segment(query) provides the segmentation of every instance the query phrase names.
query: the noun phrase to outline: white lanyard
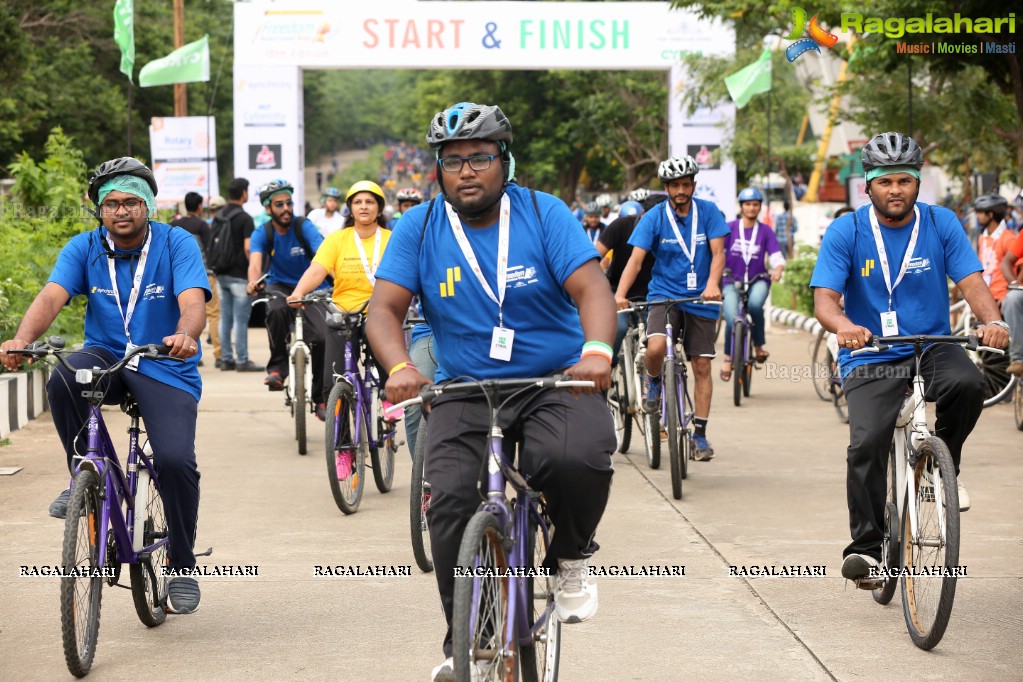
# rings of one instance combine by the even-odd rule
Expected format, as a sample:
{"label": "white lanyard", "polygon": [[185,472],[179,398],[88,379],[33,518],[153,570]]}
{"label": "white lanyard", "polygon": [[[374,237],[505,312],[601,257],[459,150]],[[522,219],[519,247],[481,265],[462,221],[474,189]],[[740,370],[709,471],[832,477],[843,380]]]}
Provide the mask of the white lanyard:
{"label": "white lanyard", "polygon": [[695,264],[694,259],[698,221],[698,213],[695,201],[691,202],[692,212],[692,228],[688,248],[682,237],[676,222],[674,211],[672,207],[672,202],[665,202],[665,208],[671,227],[684,254],[689,258],[691,267],[691,272],[695,272]]}
{"label": "white lanyard", "polygon": [[367,278],[371,285],[375,286],[375,273],[378,267],[380,259],[381,241],[381,230],[378,225],[375,234],[373,260],[371,269],[364,247],[363,248],[362,239],[355,228],[353,227],[353,235],[363,268]]}
{"label": "white lanyard", "polygon": [[[129,343],[131,343],[129,327],[139,296],[139,290],[147,261],[152,237],[152,229],[147,227],[147,236],[142,248],[140,257],[133,280],[126,311],[122,308],[120,298],[115,268],[115,258],[108,256],[108,266],[114,298],[123,321],[125,334]],[[112,253],[115,248],[114,244],[108,233],[105,238]]]}
{"label": "white lanyard", "polygon": [[746,266],[743,277],[743,282],[748,284],[748,271],[757,237],[759,225],[759,222],[755,222],[748,248],[744,236],[745,227],[744,229],[741,219],[738,226],[739,236],[739,241],[742,258]]}
{"label": "white lanyard", "polygon": [[918,207],[914,205],[915,222],[897,279],[892,283],[888,259],[877,218],[873,207],[869,212],[870,221],[882,271],[888,292],[888,311],[892,310],[892,294],[903,278],[911,261],[919,233],[921,219]]}
{"label": "white lanyard", "polygon": [[506,193],[501,198],[496,276],[498,291],[496,296],[483,275],[476,257],[462,227],[461,222],[450,203],[445,202],[446,211],[453,231],[462,253],[479,283],[489,298],[499,306],[499,326],[503,327],[503,300],[505,295],[509,245],[510,201]]}

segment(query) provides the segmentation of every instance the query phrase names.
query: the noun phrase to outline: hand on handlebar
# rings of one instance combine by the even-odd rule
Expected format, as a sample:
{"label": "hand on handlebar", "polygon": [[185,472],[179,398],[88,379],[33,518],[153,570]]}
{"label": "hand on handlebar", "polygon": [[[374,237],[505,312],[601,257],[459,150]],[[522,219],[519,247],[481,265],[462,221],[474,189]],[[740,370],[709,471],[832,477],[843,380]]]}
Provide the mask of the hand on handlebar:
{"label": "hand on handlebar", "polygon": [[588,381],[593,381],[595,386],[591,388],[583,387],[574,387],[569,390],[575,395],[582,393],[591,393],[608,390],[610,383],[611,366],[605,358],[591,355],[583,358],[576,364],[565,371],[565,375],[573,380]]}
{"label": "hand on handlebar", "polygon": [[702,294],[702,298],[706,301],[722,301],[722,293],[718,284],[710,282],[708,282]]}
{"label": "hand on handlebar", "polygon": [[30,343],[20,338],[16,337],[0,344],[0,353],[2,353],[2,357],[0,361],[5,368],[10,371],[16,371],[20,366],[23,358],[27,357],[30,364],[34,359],[30,356],[25,356],[17,354],[7,353],[8,350],[24,349]]}
{"label": "hand on handlebar", "polygon": [[385,392],[388,400],[395,404],[417,397],[422,386],[432,384],[432,381],[421,374],[414,368],[410,369],[406,368],[398,371],[389,377],[385,384]]}
{"label": "hand on handlebar", "polygon": [[624,295],[620,296],[616,293],[615,297],[615,301],[617,309],[620,310],[631,307],[632,303]]}
{"label": "hand on handlebar", "polygon": [[978,339],[983,345],[999,349],[1005,348],[1009,345],[1010,335],[1008,331],[997,325],[986,324],[981,326],[976,329],[975,333]]}
{"label": "hand on handlebar", "polygon": [[854,349],[862,349],[870,343],[872,336],[872,332],[866,327],[855,325],[850,322],[847,326],[840,327],[836,332],[837,339],[839,347]]}
{"label": "hand on handlebar", "polygon": [[192,357],[198,354],[199,350],[199,342],[184,333],[178,333],[173,335],[164,337],[161,342],[168,347],[167,355],[184,360]]}

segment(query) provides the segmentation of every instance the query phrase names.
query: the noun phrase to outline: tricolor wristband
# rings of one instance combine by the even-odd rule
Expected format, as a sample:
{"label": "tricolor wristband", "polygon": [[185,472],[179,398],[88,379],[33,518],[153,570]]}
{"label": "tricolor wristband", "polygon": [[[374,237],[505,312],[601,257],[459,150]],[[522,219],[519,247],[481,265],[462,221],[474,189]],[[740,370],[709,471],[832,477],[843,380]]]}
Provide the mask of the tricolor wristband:
{"label": "tricolor wristband", "polygon": [[395,373],[404,369],[418,369],[410,362],[402,362],[395,365],[388,373],[388,377]]}
{"label": "tricolor wristband", "polygon": [[613,361],[613,352],[611,347],[603,342],[595,341],[590,341],[583,344],[581,357],[586,357],[592,355],[596,355],[604,358],[610,363]]}

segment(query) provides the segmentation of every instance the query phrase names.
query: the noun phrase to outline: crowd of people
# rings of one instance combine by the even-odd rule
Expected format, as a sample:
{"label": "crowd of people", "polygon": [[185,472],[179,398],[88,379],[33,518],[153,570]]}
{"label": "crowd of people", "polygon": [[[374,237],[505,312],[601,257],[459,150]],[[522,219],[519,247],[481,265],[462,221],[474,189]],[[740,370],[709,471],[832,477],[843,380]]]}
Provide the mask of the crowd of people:
{"label": "crowd of people", "polygon": [[[50,279],[3,350],[20,348],[41,337],[69,297],[87,296],[86,347],[71,363],[113,363],[135,344],[166,343],[180,365],[143,359],[119,389],[134,393],[155,448],[170,527],[170,562],[175,568],[195,566],[192,545],[199,502],[195,434],[204,328],[217,366],[222,371],[263,372],[266,389],[280,392],[288,380],[287,342],[293,315],[302,314],[313,365],[313,394],[320,419],[344,345],[325,323],[327,304],[302,303],[309,293],[322,288],[339,310],[367,310],[358,338],[393,403],[413,398],[423,385],[465,376],[488,379],[566,374],[593,384],[572,396],[554,389],[508,398],[504,411],[506,435],[520,441],[530,485],[544,494],[556,530],[546,562],[556,574],[555,606],[563,623],[588,621],[598,610],[597,586],[588,569],[613,476],[614,426],[603,395],[631,316],[615,312],[648,301],[644,410],[659,412],[666,315],[670,315],[695,381],[693,458],[707,462],[716,455],[708,437],[719,304],[729,322],[737,312],[735,282],[753,283],[749,298],[757,362],[768,359],[762,312],[770,282],[781,278],[796,225],[787,206],[780,237],[761,217],[765,197],[755,186],[741,190],[739,219],[729,222],[715,204],[695,196],[699,166],[691,156],[668,157],[657,168],[663,191],[635,190],[619,208],[607,194],[575,214],[560,198],[515,183],[512,124],[498,106],[461,102],[435,114],[427,129],[428,152],[403,144],[389,150],[381,183],[363,179],[342,192],[323,188],[323,206],[305,217],[295,214],[293,185],[278,179],[257,189],[266,219],[260,226],[243,209],[250,187],[242,177],[228,183],[228,200],[188,195],[178,229],[152,220],[157,190],[152,171],[132,158],[114,159],[97,168],[88,194],[96,206],[97,228],[65,245]],[[947,280],[955,281],[982,324],[976,333],[989,345],[1007,347],[1012,330],[1012,371],[1023,375],[1022,238],[1006,228],[1007,202],[996,194],[979,198],[975,206],[983,230],[978,257],[952,211],[917,202],[923,153],[909,136],[884,132],[862,150],[870,204],[837,217],[825,234],[813,281],[817,318],[837,336],[850,421],[848,479],[851,544],[844,551],[843,576],[857,580],[878,564],[883,527],[884,467],[902,394],[885,368],[907,363],[898,351],[852,357],[850,352],[888,334],[948,333]],[[433,487],[428,519],[439,595],[448,625],[433,681],[454,680],[451,626],[455,567],[462,530],[480,502],[475,485],[490,427],[486,399],[452,394],[434,401],[428,420],[426,477]],[[928,391],[937,399],[937,435],[945,439],[959,468],[963,445],[980,414],[984,386],[978,371],[958,349],[946,348],[929,355]],[[83,411],[59,371],[48,385],[49,400],[71,470]],[[266,322],[271,358],[263,365],[248,353],[248,321],[253,297],[265,291],[279,294],[269,303]],[[175,577],[168,607],[181,614],[198,609],[201,591],[193,577]],[[352,475],[353,453],[340,451],[335,464],[339,480]],[[411,309],[425,317],[408,342],[403,327]],[[720,379],[730,380],[732,348],[727,333]],[[389,221],[385,215],[388,191],[394,191],[401,217]],[[66,514],[67,490],[50,505],[53,517]],[[675,306],[657,302],[671,297],[700,299]],[[418,187],[437,183],[433,199]],[[17,357],[4,354],[3,364],[16,367]],[[873,271],[861,267],[870,258],[880,263]]]}

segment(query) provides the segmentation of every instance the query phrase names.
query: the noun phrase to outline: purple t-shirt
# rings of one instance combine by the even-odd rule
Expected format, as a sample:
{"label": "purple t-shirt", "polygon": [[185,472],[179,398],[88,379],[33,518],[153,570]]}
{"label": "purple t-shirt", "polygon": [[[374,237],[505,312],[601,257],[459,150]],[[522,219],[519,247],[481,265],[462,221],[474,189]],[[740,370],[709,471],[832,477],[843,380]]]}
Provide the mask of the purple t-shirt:
{"label": "purple t-shirt", "polygon": [[725,270],[731,272],[731,276],[726,274],[723,278],[723,284],[727,286],[736,281],[742,281],[745,272],[749,279],[768,271],[768,259],[769,255],[781,252],[775,233],[771,227],[763,223],[758,223],[756,230],[756,240],[751,244],[754,228],[745,228],[743,237],[747,251],[751,255],[747,273],[747,266],[743,256],[743,245],[739,240],[740,219],[727,223],[731,233],[726,237],[724,246],[726,255]]}

